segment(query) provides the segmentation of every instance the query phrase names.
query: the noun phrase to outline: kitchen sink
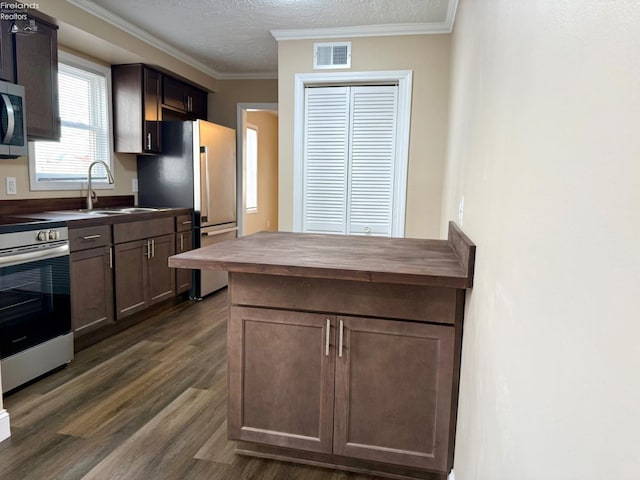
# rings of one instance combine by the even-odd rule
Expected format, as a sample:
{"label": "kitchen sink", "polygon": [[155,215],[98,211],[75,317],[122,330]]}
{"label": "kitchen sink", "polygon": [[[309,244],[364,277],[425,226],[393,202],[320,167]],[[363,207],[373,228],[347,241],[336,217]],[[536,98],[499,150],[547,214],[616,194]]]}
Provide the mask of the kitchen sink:
{"label": "kitchen sink", "polygon": [[119,215],[123,213],[125,213],[115,210],[109,210],[94,209],[90,210],[85,210],[78,213],[81,213],[91,215]]}
{"label": "kitchen sink", "polygon": [[131,213],[148,212],[153,212],[162,210],[158,208],[144,207],[127,207],[125,208],[121,208],[117,210],[121,212],[122,213]]}
{"label": "kitchen sink", "polygon": [[136,213],[151,212],[160,211],[163,209],[148,207],[111,207],[113,208],[95,209],[82,209],[78,210],[78,213],[93,215],[115,215]]}

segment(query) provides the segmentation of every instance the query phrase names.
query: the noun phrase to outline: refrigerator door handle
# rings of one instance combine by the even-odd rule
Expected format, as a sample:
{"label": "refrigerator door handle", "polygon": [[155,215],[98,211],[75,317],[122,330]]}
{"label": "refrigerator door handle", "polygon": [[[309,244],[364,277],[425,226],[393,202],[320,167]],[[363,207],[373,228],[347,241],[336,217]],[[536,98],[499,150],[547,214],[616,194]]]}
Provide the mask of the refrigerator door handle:
{"label": "refrigerator door handle", "polygon": [[209,237],[218,235],[230,232],[237,231],[239,227],[232,227],[224,229],[220,230],[216,230],[207,232],[202,232],[202,236],[207,236]]}
{"label": "refrigerator door handle", "polygon": [[201,165],[204,165],[205,185],[204,200],[203,198],[201,209],[201,213],[202,221],[204,222],[208,221],[208,213],[210,202],[210,184],[209,167],[208,150],[207,146],[200,146]]}

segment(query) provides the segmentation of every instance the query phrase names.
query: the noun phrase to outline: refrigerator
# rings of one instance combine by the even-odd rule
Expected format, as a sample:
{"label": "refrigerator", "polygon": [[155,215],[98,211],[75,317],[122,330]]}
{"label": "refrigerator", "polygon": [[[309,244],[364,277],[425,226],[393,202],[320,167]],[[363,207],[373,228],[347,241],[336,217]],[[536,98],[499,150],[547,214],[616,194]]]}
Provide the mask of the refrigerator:
{"label": "refrigerator", "polygon": [[[201,120],[191,121],[162,121],[162,154],[137,157],[138,180],[138,203],[143,206],[158,207],[180,207],[193,209],[193,248],[199,248],[237,237],[236,178],[236,130]],[[227,272],[194,269],[193,298],[201,298],[227,285]]]}

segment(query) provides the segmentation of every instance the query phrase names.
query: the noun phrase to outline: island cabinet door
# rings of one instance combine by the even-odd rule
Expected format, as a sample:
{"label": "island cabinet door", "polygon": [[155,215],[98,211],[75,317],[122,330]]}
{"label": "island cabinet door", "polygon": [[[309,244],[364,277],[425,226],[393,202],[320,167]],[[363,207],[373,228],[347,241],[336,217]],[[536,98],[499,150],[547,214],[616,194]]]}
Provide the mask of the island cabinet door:
{"label": "island cabinet door", "polygon": [[454,360],[454,327],[398,321],[348,317],[338,317],[338,345],[337,349],[334,454],[438,471],[447,471],[452,400],[452,380]]}
{"label": "island cabinet door", "polygon": [[316,452],[330,453],[332,449],[335,348],[335,316],[275,310],[238,307],[231,307],[228,334],[228,356],[230,385],[229,398],[228,433],[230,439],[252,442]]}

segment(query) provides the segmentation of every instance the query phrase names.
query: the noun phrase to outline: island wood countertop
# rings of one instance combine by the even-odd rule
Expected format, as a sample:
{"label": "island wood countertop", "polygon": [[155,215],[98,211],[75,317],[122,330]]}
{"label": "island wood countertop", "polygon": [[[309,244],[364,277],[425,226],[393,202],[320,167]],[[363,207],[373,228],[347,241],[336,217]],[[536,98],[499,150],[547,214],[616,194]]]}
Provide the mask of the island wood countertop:
{"label": "island wood countertop", "polygon": [[456,288],[468,288],[472,286],[475,246],[456,224],[449,222],[448,240],[435,240],[274,232],[262,232],[186,252],[169,258],[169,267],[200,269],[225,270],[232,272],[255,273],[315,278],[326,278],[383,283],[425,285]]}

